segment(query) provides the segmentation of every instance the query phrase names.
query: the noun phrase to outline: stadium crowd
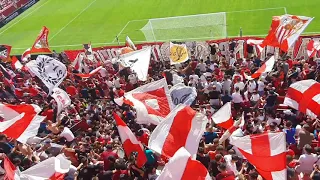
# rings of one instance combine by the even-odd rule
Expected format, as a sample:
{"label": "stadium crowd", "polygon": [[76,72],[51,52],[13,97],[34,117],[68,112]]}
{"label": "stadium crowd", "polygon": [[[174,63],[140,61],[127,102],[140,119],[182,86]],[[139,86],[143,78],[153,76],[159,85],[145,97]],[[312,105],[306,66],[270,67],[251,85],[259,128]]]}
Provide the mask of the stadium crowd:
{"label": "stadium crowd", "polygon": [[[123,96],[127,92],[146,83],[161,79],[165,73],[168,84],[172,84],[172,73],[183,77],[185,85],[195,87],[198,94],[191,107],[204,114],[210,119],[211,115],[227,102],[232,102],[233,119],[239,119],[244,111],[245,124],[242,130],[244,135],[284,131],[286,135],[287,149],[287,179],[320,179],[320,142],[320,120],[312,119],[305,115],[282,105],[287,88],[294,82],[305,79],[312,79],[319,80],[318,67],[315,59],[292,59],[288,56],[281,56],[276,62],[273,72],[263,75],[257,79],[247,81],[243,73],[252,74],[266,61],[255,56],[239,59],[234,56],[232,50],[229,57],[221,56],[214,45],[211,50],[211,55],[204,59],[197,59],[193,57],[187,62],[171,67],[169,62],[159,62],[151,60],[149,68],[149,79],[145,82],[138,81],[136,75],[127,68],[120,71],[117,66],[104,66],[99,73],[88,79],[82,79],[73,74],[77,73],[69,64],[67,77],[59,87],[64,90],[70,95],[73,104],[58,116],[55,102],[51,97],[46,95],[46,88],[40,80],[23,71],[16,71],[11,68],[10,64],[1,62],[3,66],[14,71],[15,75],[12,83],[5,80],[4,76],[0,76],[0,97],[2,103],[17,104],[37,104],[44,110],[39,114],[47,117],[39,129],[37,138],[32,138],[25,145],[9,138],[5,134],[0,134],[0,147],[1,157],[8,156],[14,165],[22,171],[50,157],[63,154],[72,162],[72,166],[65,179],[94,180],[128,180],[132,179],[145,180],[155,180],[165,163],[165,159],[157,156],[152,150],[148,149],[148,139],[155,126],[151,125],[140,125],[135,122],[135,110],[128,105],[119,106],[114,102],[115,98]],[[207,169],[213,179],[220,180],[257,180],[262,178],[254,167],[234,148],[227,141],[219,145],[219,139],[224,131],[209,120],[206,130],[200,143],[196,159],[200,161]],[[134,153],[130,158],[124,155],[121,142],[112,112],[117,112],[144,146],[147,162],[142,169],[137,167]],[[67,56],[55,54],[53,56],[68,64]],[[91,70],[97,68],[93,65],[89,66]]]}

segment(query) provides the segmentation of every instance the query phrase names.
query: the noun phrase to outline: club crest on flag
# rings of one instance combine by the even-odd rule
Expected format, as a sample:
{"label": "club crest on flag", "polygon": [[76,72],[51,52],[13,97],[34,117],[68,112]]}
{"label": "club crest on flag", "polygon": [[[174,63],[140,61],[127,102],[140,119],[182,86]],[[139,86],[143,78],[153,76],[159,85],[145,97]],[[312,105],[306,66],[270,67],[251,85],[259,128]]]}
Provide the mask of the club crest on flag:
{"label": "club crest on flag", "polygon": [[0,58],[2,59],[6,59],[10,56],[11,46],[4,45],[0,45]]}
{"label": "club crest on flag", "polygon": [[170,42],[170,58],[171,64],[177,64],[182,63],[188,60],[189,58],[188,52],[187,48],[185,44],[182,45],[178,44],[174,44]]}
{"label": "club crest on flag", "polygon": [[48,39],[47,35],[49,30],[47,29],[42,29],[40,32],[40,34],[42,34],[41,38],[36,42],[34,46],[36,49],[45,48],[49,48],[48,44],[47,43],[47,37]]}

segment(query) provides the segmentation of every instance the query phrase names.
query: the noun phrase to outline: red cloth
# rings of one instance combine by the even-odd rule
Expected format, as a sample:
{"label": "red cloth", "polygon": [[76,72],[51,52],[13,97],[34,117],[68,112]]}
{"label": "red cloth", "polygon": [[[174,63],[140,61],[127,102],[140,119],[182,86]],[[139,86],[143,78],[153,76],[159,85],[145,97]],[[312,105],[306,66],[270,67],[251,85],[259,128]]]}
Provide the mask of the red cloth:
{"label": "red cloth", "polygon": [[119,158],[117,154],[111,151],[104,151],[101,155],[101,160],[105,161],[104,162],[104,170],[109,170],[110,163],[109,162],[108,157],[113,156],[117,159]]}
{"label": "red cloth", "polygon": [[120,180],[120,175],[123,174],[127,174],[128,176],[128,171],[126,170],[115,170],[117,171],[113,173],[112,180]]}
{"label": "red cloth", "polygon": [[39,90],[35,88],[31,87],[30,86],[29,91],[30,95],[33,97],[38,95],[39,94]]}
{"label": "red cloth", "polygon": [[231,171],[227,171],[219,173],[216,177],[216,180],[234,180],[235,178],[235,176],[233,172]]}
{"label": "red cloth", "polygon": [[76,88],[73,86],[69,86],[66,88],[66,92],[71,96],[73,96],[77,94],[78,93]]}
{"label": "red cloth", "polygon": [[144,143],[147,147],[148,146],[149,136],[147,133],[143,133],[143,135],[137,138],[139,142],[140,141],[143,145]]}
{"label": "red cloth", "polygon": [[42,113],[42,115],[47,117],[48,120],[53,120],[53,113],[54,113],[53,109],[49,109],[45,111]]}

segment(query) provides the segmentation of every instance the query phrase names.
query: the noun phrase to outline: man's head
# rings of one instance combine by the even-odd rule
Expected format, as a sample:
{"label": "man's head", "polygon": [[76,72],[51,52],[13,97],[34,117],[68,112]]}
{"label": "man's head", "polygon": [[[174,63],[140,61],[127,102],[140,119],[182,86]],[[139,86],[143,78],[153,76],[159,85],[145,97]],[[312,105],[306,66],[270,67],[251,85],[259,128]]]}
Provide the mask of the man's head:
{"label": "man's head", "polygon": [[226,171],[227,167],[225,163],[221,163],[218,167],[218,169],[221,173],[222,172]]}
{"label": "man's head", "polygon": [[304,149],[307,154],[311,154],[312,152],[312,147],[308,144],[307,143],[304,147]]}

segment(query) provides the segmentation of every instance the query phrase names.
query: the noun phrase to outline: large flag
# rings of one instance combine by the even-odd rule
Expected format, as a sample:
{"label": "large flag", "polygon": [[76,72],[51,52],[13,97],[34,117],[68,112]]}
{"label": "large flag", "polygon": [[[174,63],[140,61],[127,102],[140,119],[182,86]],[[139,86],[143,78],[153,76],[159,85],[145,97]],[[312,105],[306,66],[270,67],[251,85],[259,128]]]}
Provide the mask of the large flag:
{"label": "large flag", "polygon": [[31,54],[38,53],[51,53],[51,50],[49,49],[48,38],[49,30],[48,28],[44,26],[40,32],[30,51]]}
{"label": "large flag", "polygon": [[94,60],[93,49],[92,51],[91,43],[87,44],[83,44],[84,49],[86,57],[90,60],[93,61]]}
{"label": "large flag", "polygon": [[39,106],[31,104],[18,105],[0,104],[0,116],[4,118],[4,122],[0,122],[0,132],[7,135],[7,136],[18,140],[19,142],[26,143],[27,139],[31,137],[33,137],[37,135],[40,124],[40,123],[46,118],[42,116],[38,116],[38,114],[41,110]]}
{"label": "large flag", "polygon": [[179,105],[174,109],[173,109],[167,117],[161,123],[157,125],[155,129],[152,133],[149,140],[149,147],[156,152],[162,155],[162,156],[170,158],[183,146],[192,156],[197,153],[198,149],[199,142],[205,130],[206,125],[208,121],[205,115],[197,112],[188,106],[183,105]]}
{"label": "large flag", "polygon": [[307,46],[307,53],[309,58],[315,56],[318,50],[320,50],[320,42],[318,41],[310,40]]}
{"label": "large flag", "polygon": [[137,123],[142,124],[147,124],[151,123],[156,125],[160,123],[170,112],[173,107],[172,101],[169,92],[167,84],[164,78],[163,79],[153,82],[147,84],[139,87],[129,92],[125,93],[123,97],[114,100],[121,106],[124,102],[125,103],[134,107],[137,113]]}
{"label": "large flag", "polygon": [[126,153],[127,157],[130,157],[133,152],[137,152],[138,153],[136,161],[138,162],[136,163],[138,167],[142,167],[147,161],[147,159],[146,154],[145,154],[143,145],[139,142],[135,136],[122,119],[115,113],[113,113],[117,126],[119,135],[122,142],[125,153]]}
{"label": "large flag", "polygon": [[135,72],[139,80],[144,81],[146,81],[148,77],[148,73],[150,60],[151,54],[151,47],[147,47],[147,48],[132,52],[124,54],[119,57],[119,61],[122,66],[130,68],[133,72]]}
{"label": "large flag", "polygon": [[205,166],[200,162],[196,160],[193,160],[190,153],[183,147],[181,147],[174,155],[165,166],[163,170],[157,179],[158,180],[210,180],[212,179],[209,174]]}
{"label": "large flag", "polygon": [[52,157],[41,162],[31,167],[24,171],[20,173],[20,179],[37,180],[43,179],[54,180],[63,180],[66,173],[68,173],[70,169],[71,163],[64,155],[61,154],[55,157]]}
{"label": "large flag", "polygon": [[320,83],[314,80],[310,79],[306,80],[304,80],[296,82],[290,85],[290,86],[287,91],[286,98],[285,96],[284,104],[301,112],[313,118],[315,118],[320,115],[320,99],[318,98],[320,94]]}
{"label": "large flag", "polygon": [[29,48],[25,50],[21,57],[21,59],[23,62],[27,62],[29,57],[30,59],[31,57],[31,48]]}
{"label": "large flag", "polygon": [[244,73],[246,79],[251,80],[257,78],[258,78],[264,73],[271,72],[273,68],[275,63],[275,59],[273,55],[272,57],[263,64],[255,73],[251,74],[251,76],[249,76]]}
{"label": "large flag", "polygon": [[241,118],[239,120],[235,121],[234,122],[232,126],[226,130],[222,136],[220,137],[219,142],[220,144],[230,137],[238,128],[242,128],[243,127],[245,123],[244,117],[244,113],[243,111]]}
{"label": "large flag", "polygon": [[78,53],[78,54],[75,60],[71,62],[71,64],[74,68],[76,70],[81,73],[82,72],[83,64],[82,65],[84,57],[81,53]]}
{"label": "large flag", "polygon": [[126,36],[126,46],[132,48],[133,50],[137,50],[136,46],[134,44],[130,38],[128,37],[130,36]]}
{"label": "large flag", "polygon": [[36,60],[33,60],[29,62],[25,65],[28,69],[28,71],[29,71],[35,75],[46,85],[49,90],[49,94],[56,87],[58,87],[67,75],[67,69],[65,65],[59,61],[51,57],[43,55],[39,55]]}
{"label": "large flag", "polygon": [[261,46],[262,48],[266,46],[279,47],[282,51],[287,52],[288,50],[294,43],[300,35],[306,28],[313,19],[314,18],[303,16],[290,15],[286,14],[287,15],[277,16],[273,16],[272,21],[272,23],[268,34],[264,41],[262,42]]}
{"label": "large flag", "polygon": [[68,94],[63,90],[59,88],[54,88],[53,91],[52,95],[51,95],[55,100],[57,103],[57,114],[60,114],[62,110],[69,106],[70,104],[71,106],[71,100]]}
{"label": "large flag", "polygon": [[218,111],[213,114],[211,118],[215,124],[218,124],[216,125],[225,129],[229,129],[234,123],[234,121],[232,117],[231,107],[231,103],[229,102],[227,103],[221,107]]}
{"label": "large flag", "polygon": [[185,44],[175,44],[171,42],[170,43],[170,49],[169,47],[170,55],[170,63],[171,65],[175,64],[179,64],[184,62],[188,60],[189,59],[188,50]]}
{"label": "large flag", "polygon": [[186,86],[182,83],[180,83],[175,85],[171,88],[170,89],[170,95],[174,105],[176,106],[180,104],[184,104],[190,106],[193,102],[197,96],[196,88],[194,87]]}
{"label": "large flag", "polygon": [[0,59],[3,59],[4,60],[9,58],[10,56],[11,49],[12,47],[8,45],[0,45]]}
{"label": "large flag", "polygon": [[241,153],[249,162],[251,164],[255,167],[262,177],[267,180],[286,180],[286,136],[284,132],[277,133],[267,133],[255,135],[250,135],[242,137],[230,136],[230,143],[239,149]]}
{"label": "large flag", "polygon": [[12,58],[11,64],[12,68],[16,70],[19,70],[23,68],[24,67],[21,63],[16,57],[17,56],[12,56],[11,60]]}
{"label": "large flag", "polygon": [[82,78],[89,78],[94,75],[98,73],[98,72],[104,67],[100,66],[99,67],[91,71],[90,73],[86,74],[79,74],[81,73],[75,74],[76,75]]}

